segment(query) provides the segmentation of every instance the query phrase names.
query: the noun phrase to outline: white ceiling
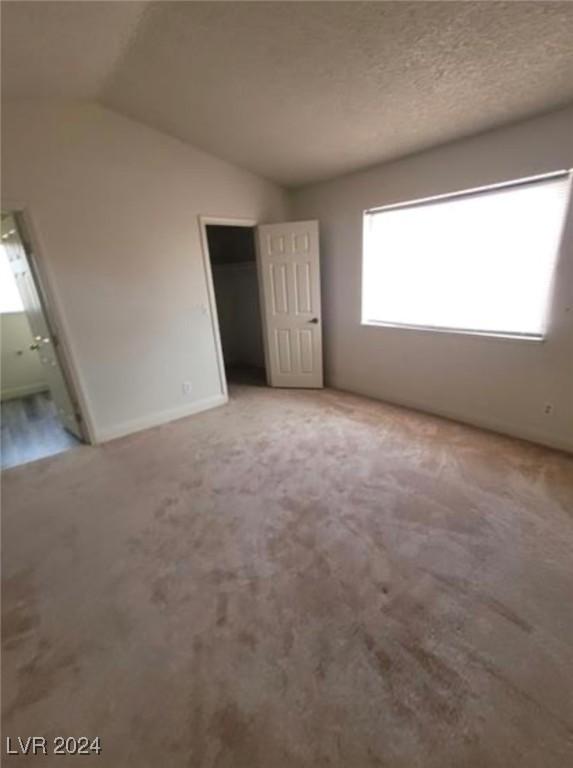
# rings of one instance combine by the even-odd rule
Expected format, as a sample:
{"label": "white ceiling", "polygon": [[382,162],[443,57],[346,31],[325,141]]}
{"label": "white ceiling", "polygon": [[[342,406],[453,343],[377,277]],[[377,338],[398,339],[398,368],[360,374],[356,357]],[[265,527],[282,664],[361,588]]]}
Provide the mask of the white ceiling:
{"label": "white ceiling", "polygon": [[132,2],[2,2],[3,89],[5,98],[43,98],[96,99],[105,105],[285,185],[295,186],[344,173],[573,102],[573,2]]}
{"label": "white ceiling", "polygon": [[52,2],[47,0],[36,2],[2,1],[0,7],[2,27],[2,99],[28,98],[97,99],[108,80],[114,73],[123,52],[131,40],[146,3],[134,2]]}

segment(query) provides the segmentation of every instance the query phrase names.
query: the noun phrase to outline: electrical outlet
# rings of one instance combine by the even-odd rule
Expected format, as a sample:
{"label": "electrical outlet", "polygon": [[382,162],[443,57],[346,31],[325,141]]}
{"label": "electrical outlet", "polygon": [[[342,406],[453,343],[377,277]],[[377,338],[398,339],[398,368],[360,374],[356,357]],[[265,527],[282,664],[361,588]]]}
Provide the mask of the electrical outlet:
{"label": "electrical outlet", "polygon": [[183,392],[186,395],[191,395],[193,390],[193,386],[191,381],[187,380],[185,381],[184,381],[182,386]]}
{"label": "electrical outlet", "polygon": [[554,411],[554,407],[553,403],[548,402],[544,404],[544,414],[548,416],[549,416],[553,415]]}

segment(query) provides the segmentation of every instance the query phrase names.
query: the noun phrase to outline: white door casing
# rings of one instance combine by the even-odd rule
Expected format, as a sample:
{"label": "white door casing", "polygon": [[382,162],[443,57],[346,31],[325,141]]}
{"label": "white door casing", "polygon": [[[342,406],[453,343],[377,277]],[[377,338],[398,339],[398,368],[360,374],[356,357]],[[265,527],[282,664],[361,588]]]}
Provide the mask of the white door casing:
{"label": "white door casing", "polygon": [[27,256],[14,219],[12,215],[2,216],[2,243],[5,247],[11,269],[14,275],[16,284],[21,297],[27,319],[34,338],[34,347],[37,351],[48,386],[62,425],[81,440],[85,439],[79,422],[79,412],[72,399],[55,348],[55,340],[48,324]]}
{"label": "white door casing", "polygon": [[294,387],[319,388],[323,387],[322,330],[318,221],[306,221],[257,226],[257,255],[262,304],[263,324],[268,385],[278,387]]}

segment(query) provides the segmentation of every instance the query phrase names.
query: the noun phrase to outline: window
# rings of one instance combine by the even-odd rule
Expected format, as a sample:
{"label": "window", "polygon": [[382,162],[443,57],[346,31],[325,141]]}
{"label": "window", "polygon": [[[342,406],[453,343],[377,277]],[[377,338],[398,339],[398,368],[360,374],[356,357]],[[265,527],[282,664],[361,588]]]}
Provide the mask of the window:
{"label": "window", "polygon": [[570,173],[560,172],[546,177],[367,211],[364,216],[364,238],[362,323],[536,338],[543,338],[552,280],[569,190]]}
{"label": "window", "polygon": [[0,244],[0,313],[6,313],[23,312],[24,309],[20,295],[16,286],[15,279],[10,267],[5,247]]}

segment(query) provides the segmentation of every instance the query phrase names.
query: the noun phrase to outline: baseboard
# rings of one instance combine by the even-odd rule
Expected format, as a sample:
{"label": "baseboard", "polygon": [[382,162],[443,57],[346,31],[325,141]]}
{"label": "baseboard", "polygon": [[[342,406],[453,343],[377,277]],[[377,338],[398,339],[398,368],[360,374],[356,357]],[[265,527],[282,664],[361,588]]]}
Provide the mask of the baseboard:
{"label": "baseboard", "polygon": [[491,419],[462,414],[446,409],[439,408],[419,402],[407,401],[409,400],[376,395],[368,392],[337,385],[335,381],[331,380],[328,385],[334,389],[365,397],[398,406],[440,417],[513,438],[524,440],[569,453],[573,453],[573,442],[557,437],[549,436],[534,429],[520,427],[495,419]]}
{"label": "baseboard", "polygon": [[216,396],[204,399],[185,405],[119,424],[113,427],[101,430],[96,430],[96,443],[103,443],[176,420],[197,414],[203,411],[226,404],[229,398],[225,395],[221,394]]}
{"label": "baseboard", "polygon": [[11,399],[21,398],[42,392],[48,391],[49,387],[44,383],[34,383],[36,384],[26,385],[18,387],[8,388],[1,390],[0,399],[3,401]]}

